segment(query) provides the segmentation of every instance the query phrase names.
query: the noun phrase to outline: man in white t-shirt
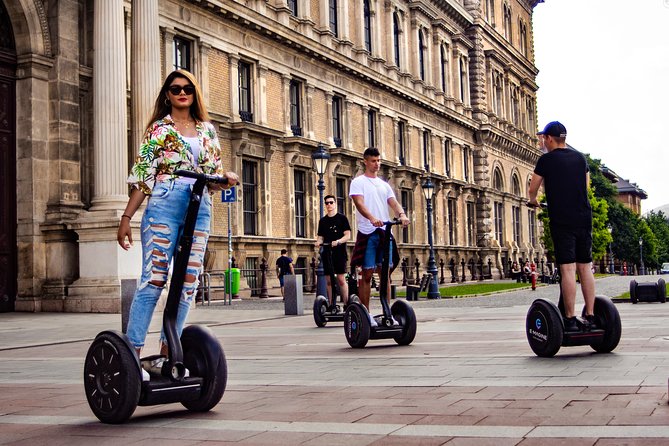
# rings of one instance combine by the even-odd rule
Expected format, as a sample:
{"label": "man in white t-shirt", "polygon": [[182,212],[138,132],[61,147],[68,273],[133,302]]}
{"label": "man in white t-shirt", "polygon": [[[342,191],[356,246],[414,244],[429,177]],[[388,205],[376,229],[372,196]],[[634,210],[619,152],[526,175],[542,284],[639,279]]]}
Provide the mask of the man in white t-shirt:
{"label": "man in white t-shirt", "polygon": [[[362,279],[358,290],[361,303],[369,309],[369,305],[371,290],[371,280],[374,270],[380,274],[383,255],[382,243],[385,228],[383,222],[390,220],[388,207],[390,206],[398,217],[404,227],[408,226],[409,220],[388,183],[377,176],[381,165],[380,154],[378,148],[367,148],[364,153],[365,173],[357,177],[351,182],[349,196],[353,199],[356,209],[356,219],[358,231],[351,263],[353,267],[362,266]],[[373,327],[377,325],[370,312],[370,322]],[[390,265],[392,271],[393,263],[391,258]],[[386,296],[389,302],[390,296]]]}

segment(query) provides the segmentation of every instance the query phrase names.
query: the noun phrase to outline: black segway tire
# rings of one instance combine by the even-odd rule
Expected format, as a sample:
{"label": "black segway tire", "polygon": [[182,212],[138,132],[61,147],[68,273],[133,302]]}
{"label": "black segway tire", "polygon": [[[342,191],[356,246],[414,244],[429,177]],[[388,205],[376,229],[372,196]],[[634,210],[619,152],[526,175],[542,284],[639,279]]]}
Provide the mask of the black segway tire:
{"label": "black segway tire", "polygon": [[327,299],[323,296],[319,294],[314,301],[313,308],[313,317],[315,322],[318,327],[322,327],[326,326],[327,322],[325,315],[328,307],[328,303]]}
{"label": "black segway tire", "polygon": [[417,327],[417,322],[414,310],[405,300],[398,300],[392,305],[391,310],[393,317],[403,328],[401,335],[394,337],[395,342],[399,345],[409,345],[415,338]]}
{"label": "black segway tire", "polygon": [[[592,349],[600,353],[608,353],[614,350],[617,346],[620,340],[622,331],[620,315],[616,307],[608,297],[602,296],[595,296],[594,313],[597,323],[597,327],[605,329],[605,333],[602,341],[591,345]],[[585,316],[585,307],[581,315]]]}
{"label": "black segway tire", "polygon": [[533,302],[528,311],[526,319],[526,333],[529,345],[535,354],[540,357],[552,357],[558,352],[562,344],[564,329],[562,318],[556,305],[543,299],[538,299]]}
{"label": "black segway tire", "polygon": [[344,330],[347,341],[352,348],[364,348],[368,341],[370,336],[371,328],[368,312],[364,306],[358,302],[353,302],[348,305],[344,318]]}
{"label": "black segway tire", "polygon": [[185,366],[189,371],[191,377],[201,377],[203,381],[200,397],[195,400],[183,401],[182,405],[191,411],[202,412],[208,411],[218,404],[224,394],[227,383],[227,363],[222,346],[211,330],[207,327],[192,324],[184,329],[181,338]]}
{"label": "black segway tire", "polygon": [[127,421],[133,414],[138,404],[141,391],[141,371],[139,362],[129,341],[123,334],[107,331],[99,334],[90,346],[86,356],[84,367],[84,387],[89,406],[96,417],[104,423],[117,424]]}
{"label": "black segway tire", "polygon": [[662,303],[666,303],[666,284],[664,279],[660,278],[657,283],[658,301]]}
{"label": "black segway tire", "polygon": [[630,283],[630,298],[632,303],[635,304],[638,302],[636,295],[637,281],[633,279]]}

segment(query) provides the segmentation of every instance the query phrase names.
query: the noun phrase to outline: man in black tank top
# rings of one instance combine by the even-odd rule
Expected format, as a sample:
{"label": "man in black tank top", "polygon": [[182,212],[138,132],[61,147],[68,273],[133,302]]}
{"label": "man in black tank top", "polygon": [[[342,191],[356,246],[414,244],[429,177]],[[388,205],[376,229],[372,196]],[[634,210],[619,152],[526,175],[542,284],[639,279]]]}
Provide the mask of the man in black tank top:
{"label": "man in black tank top", "polygon": [[[565,307],[566,329],[572,331],[580,326],[594,323],[594,307],[595,293],[594,276],[591,269],[592,255],[592,213],[588,193],[590,180],[588,163],[584,155],[566,145],[566,127],[559,122],[554,121],[547,124],[543,131],[538,133],[542,147],[546,151],[537,162],[529,189],[529,205],[538,206],[537,193],[543,182],[547,201],[551,235],[555,250],[556,261],[560,265],[562,294]],[[575,273],[578,273],[586,306],[586,320],[582,321],[575,316],[576,282]]]}

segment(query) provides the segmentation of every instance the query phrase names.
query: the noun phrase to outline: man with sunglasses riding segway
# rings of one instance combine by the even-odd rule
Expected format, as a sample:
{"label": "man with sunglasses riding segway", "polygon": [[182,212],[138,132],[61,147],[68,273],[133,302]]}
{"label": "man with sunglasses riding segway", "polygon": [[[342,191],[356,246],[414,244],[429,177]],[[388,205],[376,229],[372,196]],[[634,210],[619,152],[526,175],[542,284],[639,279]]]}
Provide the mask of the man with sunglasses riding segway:
{"label": "man with sunglasses riding segway", "polygon": [[338,212],[336,200],[333,195],[325,195],[324,202],[327,213],[319,221],[315,246],[322,247],[321,258],[327,283],[328,299],[319,295],[314,302],[313,312],[316,325],[322,327],[326,325],[328,321],[343,321],[343,313],[336,301],[340,295],[345,309],[348,303],[348,286],[346,278],[348,255],[346,249],[346,243],[351,237],[351,229],[350,224],[346,216]]}

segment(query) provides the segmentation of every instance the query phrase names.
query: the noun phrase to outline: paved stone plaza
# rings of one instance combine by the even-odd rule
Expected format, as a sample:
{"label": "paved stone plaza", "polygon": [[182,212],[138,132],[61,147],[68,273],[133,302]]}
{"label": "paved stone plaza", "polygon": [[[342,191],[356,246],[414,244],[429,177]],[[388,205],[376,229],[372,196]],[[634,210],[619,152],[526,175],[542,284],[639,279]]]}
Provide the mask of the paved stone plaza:
{"label": "paved stone plaza", "polygon": [[[572,445],[667,444],[669,440],[669,406],[667,402],[667,381],[669,377],[669,305],[619,303],[624,336],[613,354],[596,354],[588,347],[563,348],[554,359],[535,358],[525,339],[524,322],[528,305],[535,297],[556,297],[557,286],[545,286],[533,293],[527,290],[476,298],[413,302],[419,321],[417,337],[411,346],[399,347],[391,340],[371,341],[365,349],[355,351],[347,345],[340,322],[316,329],[310,312],[311,300],[307,299],[305,316],[284,316],[280,300],[233,302],[233,306],[196,307],[189,321],[208,324],[224,343],[229,369],[228,388],[221,402],[213,411],[203,414],[188,413],[179,405],[139,407],[129,423],[119,426],[101,425],[88,409],[82,386],[83,359],[91,339],[101,330],[120,326],[120,315],[23,313],[0,314],[0,444],[53,445],[179,444],[292,445],[436,445],[445,444],[538,445],[567,444]],[[617,295],[627,289],[630,277],[614,277],[597,280],[598,293]],[[150,334],[148,354],[157,349],[157,332]],[[155,317],[152,328],[158,330],[159,320]],[[381,308],[377,299],[372,308]]]}

